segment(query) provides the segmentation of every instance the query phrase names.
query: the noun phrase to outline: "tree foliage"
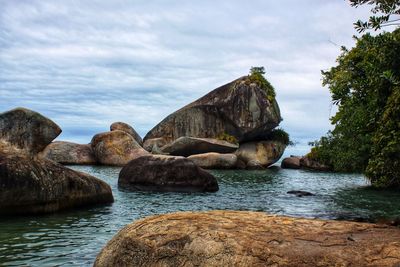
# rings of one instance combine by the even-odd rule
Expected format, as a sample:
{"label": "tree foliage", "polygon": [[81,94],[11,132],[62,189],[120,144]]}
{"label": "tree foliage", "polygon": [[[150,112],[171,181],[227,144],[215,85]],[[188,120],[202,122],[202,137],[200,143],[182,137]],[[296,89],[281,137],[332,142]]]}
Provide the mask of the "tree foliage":
{"label": "tree foliage", "polygon": [[368,29],[372,29],[376,30],[380,29],[384,27],[395,25],[400,25],[400,0],[350,0],[350,5],[356,7],[367,4],[372,6],[371,10],[374,15],[370,16],[369,21],[364,21],[358,20],[355,24],[356,29],[360,32],[362,32]]}
{"label": "tree foliage", "polygon": [[262,89],[264,89],[267,95],[268,100],[271,102],[275,99],[276,95],[275,91],[272,85],[268,82],[264,76],[265,72],[265,68],[263,67],[251,67],[249,76],[248,76],[251,82],[257,83]]}
{"label": "tree foliage", "polygon": [[338,106],[338,112],[330,119],[335,128],[319,140],[313,143],[314,147],[309,156],[333,167],[335,171],[358,172],[365,172],[375,186],[400,186],[400,171],[399,167],[400,161],[400,94],[399,90],[400,72],[400,29],[390,33],[384,33],[374,37],[367,34],[357,40],[356,47],[350,50],[342,48],[342,54],[337,58],[338,65],[323,73],[323,84],[328,86],[331,93],[333,103]]}

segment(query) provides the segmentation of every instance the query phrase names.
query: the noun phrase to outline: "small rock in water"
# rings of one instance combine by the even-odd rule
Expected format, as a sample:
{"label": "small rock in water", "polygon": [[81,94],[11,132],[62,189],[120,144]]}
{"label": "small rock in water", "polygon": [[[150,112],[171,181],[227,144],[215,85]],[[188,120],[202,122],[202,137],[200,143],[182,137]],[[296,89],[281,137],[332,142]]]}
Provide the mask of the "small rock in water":
{"label": "small rock in water", "polygon": [[315,194],[305,191],[295,190],[291,190],[293,191],[288,191],[287,194],[293,194],[297,196],[297,197],[310,196],[315,196]]}

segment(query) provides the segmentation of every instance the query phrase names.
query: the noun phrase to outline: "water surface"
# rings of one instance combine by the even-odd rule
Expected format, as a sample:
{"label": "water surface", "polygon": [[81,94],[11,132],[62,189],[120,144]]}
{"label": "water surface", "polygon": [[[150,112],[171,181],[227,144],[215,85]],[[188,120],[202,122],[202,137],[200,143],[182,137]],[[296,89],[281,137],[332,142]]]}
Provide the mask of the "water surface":
{"label": "water surface", "polygon": [[[120,168],[95,166],[73,166],[72,168],[89,173],[104,180],[111,185],[115,200],[112,205],[74,210],[42,216],[18,217],[0,217],[0,265],[17,266],[91,266],[96,256],[104,245],[119,229],[137,219],[150,215],[178,211],[222,209],[264,211],[265,212],[300,217],[334,219],[356,219],[375,220],[381,218],[400,218],[400,193],[393,191],[380,191],[372,190],[367,187],[368,183],[362,175],[354,174],[339,174],[310,172],[302,170],[287,170],[276,168],[259,171],[240,171],[236,170],[212,171],[219,181],[220,190],[215,193],[196,193],[192,194],[170,193],[126,192],[117,190],[117,179]],[[315,194],[315,196],[301,198],[285,193],[291,190],[304,190]]]}

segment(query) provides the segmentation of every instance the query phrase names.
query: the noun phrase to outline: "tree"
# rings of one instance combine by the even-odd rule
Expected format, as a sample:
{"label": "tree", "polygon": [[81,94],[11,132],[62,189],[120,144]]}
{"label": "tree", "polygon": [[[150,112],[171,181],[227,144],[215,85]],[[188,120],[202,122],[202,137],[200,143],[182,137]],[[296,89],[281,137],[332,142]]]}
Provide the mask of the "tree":
{"label": "tree", "polygon": [[264,76],[265,72],[265,68],[263,66],[259,67],[251,67],[249,76],[248,76],[250,81],[256,83],[260,86],[260,88],[264,89],[267,95],[267,97],[270,102],[274,101],[274,100],[276,96],[275,90],[273,87]]}
{"label": "tree", "polygon": [[400,25],[400,0],[350,0],[350,5],[356,7],[367,4],[373,6],[371,10],[373,14],[379,14],[371,16],[368,21],[363,21],[359,20],[354,24],[357,31],[362,32],[368,29],[372,29],[377,30],[387,26]]}

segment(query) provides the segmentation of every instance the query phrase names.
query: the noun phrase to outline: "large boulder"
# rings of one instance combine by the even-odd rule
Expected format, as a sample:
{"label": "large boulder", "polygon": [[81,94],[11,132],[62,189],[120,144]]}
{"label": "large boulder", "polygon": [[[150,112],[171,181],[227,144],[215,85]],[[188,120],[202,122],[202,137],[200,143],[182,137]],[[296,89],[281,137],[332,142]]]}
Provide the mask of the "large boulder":
{"label": "large boulder", "polygon": [[135,140],[138,144],[142,146],[143,144],[142,138],[140,136],[134,129],[133,127],[123,122],[114,122],[110,127],[110,131],[120,130],[125,132],[131,135]]}
{"label": "large boulder", "polygon": [[291,157],[284,158],[281,163],[281,168],[290,169],[300,169],[301,167],[300,163],[301,157],[293,156],[289,156]]}
{"label": "large boulder", "polygon": [[236,168],[237,162],[237,156],[234,154],[223,154],[212,152],[208,153],[200,154],[193,155],[188,157],[188,159],[192,160],[196,165],[202,168],[209,169],[229,169]]}
{"label": "large boulder", "polygon": [[321,171],[325,172],[326,171],[332,171],[332,168],[313,159],[311,159],[306,156],[305,156],[300,159],[300,163],[301,167],[302,168],[310,170]]}
{"label": "large boulder", "polygon": [[168,191],[181,192],[213,192],[218,191],[218,185],[214,176],[197,166],[190,160],[182,157],[178,157],[159,155],[151,155],[137,158],[131,161],[125,166],[122,169],[119,175],[118,186],[122,189],[128,190],[159,191],[164,192]]}
{"label": "large boulder", "polygon": [[91,165],[97,164],[97,162],[90,144],[78,144],[70,142],[57,141],[50,144],[41,152],[39,154],[41,158],[46,158],[59,163],[64,164]]}
{"label": "large boulder", "polygon": [[13,154],[0,152],[0,214],[20,214],[22,215],[55,212],[60,210],[97,204],[113,203],[113,196],[110,186],[104,182],[96,178],[86,174],[72,170],[52,161],[22,154],[17,153]]}
{"label": "large boulder", "polygon": [[207,212],[181,212],[148,217],[137,221],[125,227],[111,239],[98,255],[94,267],[124,266],[294,266],[400,266],[400,232],[398,228],[379,225],[353,222],[294,218],[266,214],[260,212],[238,211],[209,211]]}
{"label": "large boulder", "polygon": [[118,130],[114,130],[114,131],[96,134],[91,141],[91,145],[95,156],[97,160],[100,164],[118,166],[124,166],[130,161],[138,157],[148,154],[134,139],[131,135],[123,131]]}
{"label": "large boulder", "polygon": [[255,139],[264,136],[275,127],[279,125],[281,118],[278,105],[275,100],[269,101],[266,92],[255,83],[251,82],[248,76],[245,76],[229,83],[214,90],[197,100],[175,112],[167,117],[157,125],[145,136],[144,140],[159,138],[163,138],[167,144],[172,142],[182,136],[189,136],[203,138],[217,138],[222,135],[229,135],[235,137],[238,141],[242,142]]}
{"label": "large boulder", "polygon": [[274,141],[260,141],[256,142],[241,143],[239,149],[235,153],[240,161],[242,161],[251,169],[257,169],[263,167],[267,167],[273,164],[279,160],[285,150],[286,146],[280,142]]}
{"label": "large boulder", "polygon": [[33,154],[33,155],[41,151],[57,137],[62,132],[59,126],[49,119],[34,111],[23,108],[17,108],[0,114],[0,140],[25,151],[25,153]]}
{"label": "large boulder", "polygon": [[209,153],[207,152],[227,153],[231,153],[235,151],[239,146],[235,144],[230,143],[226,141],[208,138],[197,138],[184,136],[177,139],[173,142],[161,148],[162,151],[171,155],[182,156],[188,156],[196,154]]}

